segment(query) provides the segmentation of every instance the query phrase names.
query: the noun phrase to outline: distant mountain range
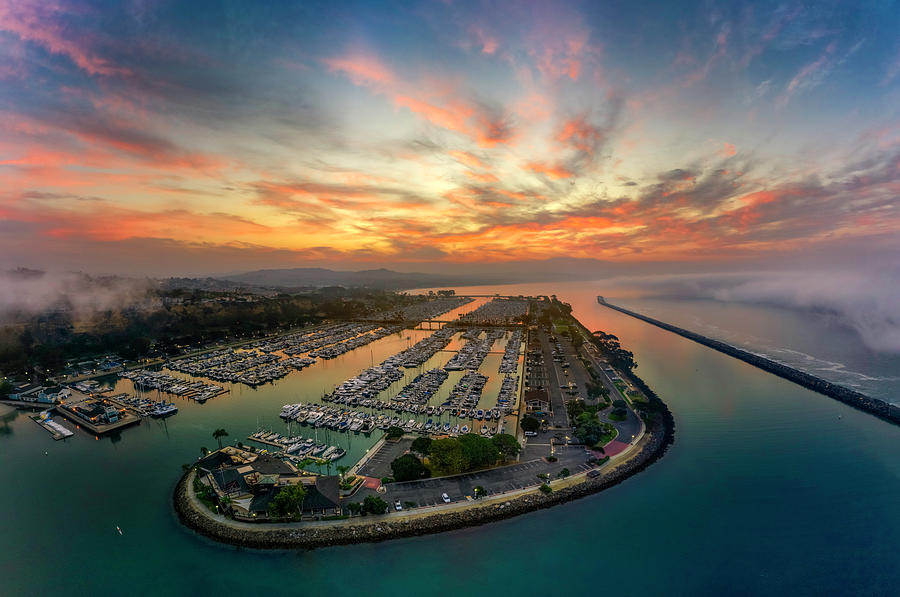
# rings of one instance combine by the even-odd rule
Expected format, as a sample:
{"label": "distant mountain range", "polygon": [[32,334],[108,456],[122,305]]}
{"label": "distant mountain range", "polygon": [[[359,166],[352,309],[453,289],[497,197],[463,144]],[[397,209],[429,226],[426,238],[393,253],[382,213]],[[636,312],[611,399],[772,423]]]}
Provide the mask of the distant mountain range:
{"label": "distant mountain range", "polygon": [[[256,287],[301,288],[336,286],[392,290],[457,285],[475,285],[501,282],[496,275],[477,274],[471,275],[447,275],[410,272],[401,272],[385,269],[379,269],[356,271],[339,271],[322,268],[294,268],[290,269],[266,269],[233,275],[221,276],[218,279],[232,283]],[[506,277],[502,282],[520,282],[525,276]]]}

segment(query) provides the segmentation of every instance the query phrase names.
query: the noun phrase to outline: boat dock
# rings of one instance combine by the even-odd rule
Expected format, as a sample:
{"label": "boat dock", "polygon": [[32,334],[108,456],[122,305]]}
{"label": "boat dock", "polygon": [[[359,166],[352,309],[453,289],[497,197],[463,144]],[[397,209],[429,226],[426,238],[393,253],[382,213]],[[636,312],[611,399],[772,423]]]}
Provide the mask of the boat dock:
{"label": "boat dock", "polygon": [[285,445],[276,441],[271,441],[259,438],[256,438],[251,435],[247,437],[247,440],[254,442],[263,444],[278,448],[284,451]]}
{"label": "boat dock", "polygon": [[33,415],[28,417],[49,432],[55,441],[73,436],[74,432],[59,423],[48,418],[47,419],[43,418],[39,415]]}

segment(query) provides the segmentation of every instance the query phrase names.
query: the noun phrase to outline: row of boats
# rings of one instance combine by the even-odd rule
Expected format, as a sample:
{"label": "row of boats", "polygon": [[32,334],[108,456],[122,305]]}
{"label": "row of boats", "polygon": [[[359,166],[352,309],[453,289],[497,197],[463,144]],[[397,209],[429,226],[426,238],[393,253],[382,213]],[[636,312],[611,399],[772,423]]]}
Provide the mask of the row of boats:
{"label": "row of boats", "polygon": [[328,346],[335,345],[364,335],[379,328],[380,326],[368,323],[336,323],[322,326],[312,329],[288,334],[255,342],[248,347],[268,353],[281,352],[289,356],[294,356],[311,353]]}
{"label": "row of boats", "polygon": [[178,408],[174,403],[166,401],[156,401],[136,396],[130,396],[126,394],[122,394],[108,398],[126,405],[142,416],[149,416],[157,418],[161,418],[176,414],[178,412]]}
{"label": "row of boats", "polygon": [[229,391],[221,386],[200,381],[189,381],[160,372],[141,369],[121,372],[119,376],[131,380],[136,389],[141,390],[154,389],[166,393],[196,400],[202,402]]}
{"label": "row of boats", "polygon": [[373,330],[362,335],[356,336],[339,343],[324,347],[309,353],[310,356],[328,359],[332,359],[344,354],[352,350],[366,345],[379,339],[402,332],[402,327],[396,326],[390,326],[386,327],[380,327]]}
{"label": "row of boats", "polygon": [[[307,405],[299,403],[284,406],[279,416],[286,421],[294,421],[303,424],[340,430],[362,431],[368,432],[375,428],[387,429],[390,425],[402,422],[401,417],[394,417],[396,420],[384,415],[312,403]],[[412,415],[442,417],[445,413],[450,417],[454,417],[484,421],[499,420],[508,414],[510,408],[498,406],[492,409],[456,407],[445,405],[438,406],[419,404],[410,404],[395,402],[365,401],[357,405],[375,410],[392,411],[397,414],[408,413]],[[345,427],[334,423],[334,417],[339,422],[346,419],[351,421],[351,426]],[[363,421],[359,428],[353,428],[352,419]],[[376,424],[370,427],[365,423],[371,419],[375,420]]]}
{"label": "row of boats", "polygon": [[468,297],[438,297],[411,304],[399,309],[384,311],[372,315],[369,319],[377,321],[395,320],[400,321],[422,321],[431,319],[460,307],[475,300]]}
{"label": "row of boats", "polygon": [[506,332],[501,329],[493,329],[489,331],[484,339],[480,338],[481,330],[470,331],[463,335],[464,339],[469,333],[469,338],[467,342],[448,362],[443,368],[447,370],[477,370],[481,365],[489,352],[495,341],[501,338]]}
{"label": "row of boats", "polygon": [[495,325],[506,325],[520,322],[527,313],[529,306],[529,302],[524,299],[515,299],[495,298],[480,306],[475,310],[460,316],[461,321],[480,323],[489,323]]}
{"label": "row of boats", "polygon": [[[404,417],[345,410],[313,404],[305,405],[299,403],[284,405],[280,414],[281,418],[287,421],[292,420],[304,425],[341,431],[368,433],[375,429],[387,430],[391,427],[400,427],[410,433],[415,432],[426,434],[447,434],[452,435],[471,432],[467,422],[455,424],[451,421],[441,421],[430,418],[424,421],[411,418],[405,421]],[[469,410],[438,407],[432,411],[438,418],[446,411],[452,416],[482,421],[481,432],[486,435],[496,433],[503,427],[499,422],[503,415],[500,409],[475,409]],[[410,408],[416,408],[415,414],[419,414],[418,407],[426,411],[425,405],[410,405]],[[498,422],[490,426],[491,419]]]}
{"label": "row of boats", "polygon": [[176,360],[167,365],[170,369],[191,375],[203,376],[216,381],[223,381],[254,386],[280,379],[289,373],[289,369],[280,364],[281,357],[271,354],[262,353],[252,350],[221,349],[208,354]]}
{"label": "row of boats", "polygon": [[288,437],[276,432],[259,431],[251,435],[248,439],[262,443],[282,447],[285,453],[300,458],[312,458],[322,461],[335,461],[345,456],[346,452],[343,448],[336,446],[330,446],[325,443],[318,443],[312,439],[308,439],[298,436]]}
{"label": "row of boats", "polygon": [[516,328],[512,333],[507,342],[504,353],[499,368],[499,373],[514,373],[517,369],[518,363],[518,359],[522,341],[522,331]]}

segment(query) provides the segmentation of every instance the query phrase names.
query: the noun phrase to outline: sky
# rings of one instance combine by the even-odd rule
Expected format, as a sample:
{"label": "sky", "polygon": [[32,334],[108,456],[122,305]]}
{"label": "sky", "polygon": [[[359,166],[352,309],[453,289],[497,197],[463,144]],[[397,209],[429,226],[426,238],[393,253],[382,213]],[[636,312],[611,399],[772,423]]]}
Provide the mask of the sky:
{"label": "sky", "polygon": [[347,270],[386,266],[409,271],[443,271],[583,259],[625,267],[720,271],[776,263],[864,265],[895,262],[900,246],[900,6],[897,2],[425,2],[202,2],[0,0],[0,265],[145,275],[200,275],[276,267],[328,266]]}

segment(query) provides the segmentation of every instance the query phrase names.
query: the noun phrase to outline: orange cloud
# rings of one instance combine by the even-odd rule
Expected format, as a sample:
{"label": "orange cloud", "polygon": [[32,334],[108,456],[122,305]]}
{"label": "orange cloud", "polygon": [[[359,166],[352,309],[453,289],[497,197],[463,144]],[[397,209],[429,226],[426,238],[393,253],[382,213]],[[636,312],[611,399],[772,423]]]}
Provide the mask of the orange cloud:
{"label": "orange cloud", "polygon": [[581,116],[565,121],[555,137],[557,141],[570,145],[575,148],[592,156],[595,148],[602,140],[602,135],[599,130],[587,122],[585,116]]}
{"label": "orange cloud", "polygon": [[543,174],[553,179],[561,179],[573,177],[574,173],[558,164],[549,164],[533,161],[525,164],[525,168],[536,173]]}
{"label": "orange cloud", "polygon": [[487,183],[498,182],[499,180],[496,176],[490,173],[483,173],[473,172],[468,170],[464,173],[469,177],[478,181]]}
{"label": "orange cloud", "polygon": [[458,161],[468,166],[483,169],[489,169],[488,165],[472,153],[464,151],[448,151],[449,154]]}
{"label": "orange cloud", "polygon": [[370,54],[358,53],[346,56],[322,59],[330,71],[344,73],[355,85],[364,86],[386,86],[394,84],[395,77],[392,71],[382,63],[377,56]]}

